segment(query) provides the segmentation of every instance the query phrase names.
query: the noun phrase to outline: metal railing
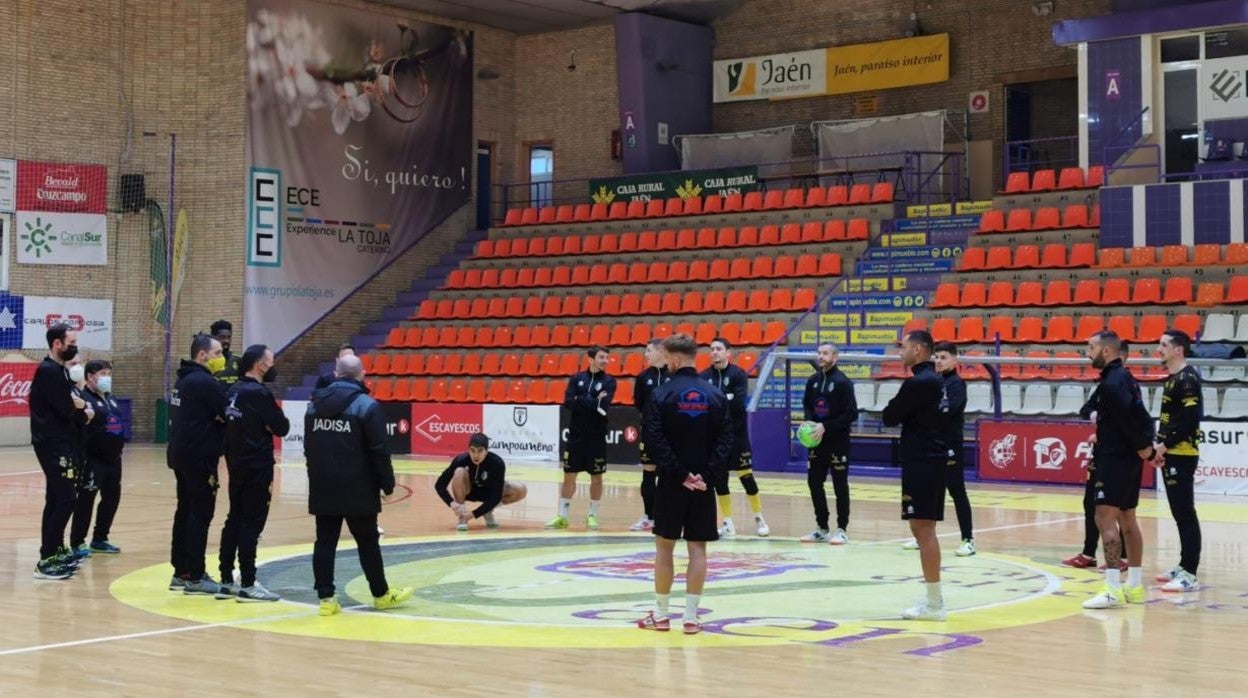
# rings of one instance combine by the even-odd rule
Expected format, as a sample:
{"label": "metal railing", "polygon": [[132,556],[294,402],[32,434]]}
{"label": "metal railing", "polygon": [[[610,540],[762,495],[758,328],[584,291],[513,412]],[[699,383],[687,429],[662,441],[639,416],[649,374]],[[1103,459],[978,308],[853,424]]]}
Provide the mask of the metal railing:
{"label": "metal railing", "polygon": [[1004,146],[1003,157],[1002,186],[1011,172],[1026,172],[1031,173],[1039,169],[1060,169],[1064,167],[1077,167],[1079,163],[1078,136],[1069,136],[1007,141]]}

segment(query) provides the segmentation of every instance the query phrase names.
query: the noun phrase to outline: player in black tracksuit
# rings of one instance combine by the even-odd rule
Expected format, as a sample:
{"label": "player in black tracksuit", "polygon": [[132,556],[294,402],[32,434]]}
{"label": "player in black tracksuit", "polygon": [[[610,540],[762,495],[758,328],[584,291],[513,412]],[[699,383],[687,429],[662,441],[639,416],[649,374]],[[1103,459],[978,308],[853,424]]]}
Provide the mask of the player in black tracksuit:
{"label": "player in black tracksuit", "polygon": [[107,361],[90,361],[85,366],[86,389],[82,393],[95,415],[86,425],[85,440],[85,460],[94,488],[79,493],[71,529],[71,546],[78,546],[84,543],[92,520],[92,511],[95,506],[95,493],[99,493],[99,504],[95,514],[95,525],[88,549],[93,553],[116,554],[121,550],[108,542],[111,526],[118,508],[121,494],[122,454],[125,442],[121,410],[112,393],[112,367]]}
{"label": "player in black tracksuit", "polygon": [[947,418],[940,408],[944,390],[944,382],[931,359],[934,347],[931,335],[925,331],[915,331],[908,334],[902,344],[901,357],[904,364],[912,368],[913,374],[903,382],[898,393],[882,411],[882,423],[887,426],[901,426],[898,450],[902,468],[901,518],[909,521],[912,533],[918,543],[927,594],[926,602],[904,611],[903,618],[914,620],[945,620],[945,611],[940,586],[940,551],[935,524],[943,519],[946,471],[948,471]]}
{"label": "player in black tracksuit", "polygon": [[[661,347],[663,339],[653,338],[648,343],[645,350],[645,356],[649,366],[634,379],[634,407],[638,410],[639,422],[644,416],[645,408],[653,391],[670,379],[665,364],[665,354]],[[640,490],[643,507],[643,516],[629,528],[633,531],[649,531],[653,529],[653,505],[657,480],[657,474],[653,463],[647,453],[644,440],[639,440],[639,457],[642,468],[642,478]]]}
{"label": "player in black tracksuit", "polygon": [[[1144,404],[1139,384],[1122,363],[1120,340],[1114,332],[1105,331],[1095,335],[1088,341],[1087,354],[1094,367],[1101,369],[1100,384],[1096,392],[1096,442],[1092,450],[1096,464],[1094,491],[1096,518],[1108,564],[1105,587],[1095,596],[1084,603],[1084,607],[1098,609],[1120,607],[1129,601],[1143,603],[1145,596],[1141,576],[1143,541],[1135,515],[1141,483],[1143,460],[1152,460],[1155,454],[1153,446],[1154,424]],[[1125,537],[1128,566],[1126,588],[1122,588],[1119,572],[1111,562],[1120,558],[1123,547]]]}
{"label": "player in black tracksuit", "polygon": [[945,419],[945,431],[947,450],[946,489],[953,502],[959,526],[962,543],[955,553],[961,557],[974,555],[972,512],[965,484],[965,463],[963,438],[965,409],[967,402],[967,391],[965,382],[958,373],[958,347],[948,341],[935,344],[935,364],[943,380],[943,394],[940,407]]}
{"label": "player in black tracksuit", "polygon": [[723,520],[723,524],[719,530],[721,537],[736,535],[732,515],[731,498],[729,494],[729,471],[736,471],[754,515],[757,535],[766,537],[771,532],[762,515],[762,506],[758,486],[752,471],[752,451],[750,442],[746,408],[749,396],[749,377],[742,368],[732,363],[731,345],[725,338],[717,337],[710,342],[712,365],[700,374],[700,378],[709,382],[725,394],[733,422],[734,446],[727,463],[727,467],[719,481],[714,484]]}
{"label": "player in black tracksuit", "polygon": [[205,572],[205,554],[209,529],[214,513],[218,485],[218,462],[221,456],[225,429],[226,391],[209,370],[209,365],[216,366],[221,362],[221,344],[216,340],[202,333],[193,339],[190,352],[192,360],[183,359],[177,373],[178,379],[170,395],[170,434],[167,449],[167,464],[174,472],[177,484],[177,502],[171,535],[171,564],[175,572],[169,588],[191,594],[217,594],[220,586]]}
{"label": "player in black tracksuit", "polygon": [[591,366],[585,371],[579,372],[570,378],[565,393],[563,405],[570,413],[566,447],[563,453],[563,478],[557,515],[546,524],[546,528],[567,529],[571,502],[575,490],[578,473],[588,472],[591,479],[589,512],[587,518],[587,529],[598,530],[598,512],[603,490],[603,475],[606,469],[606,440],[608,429],[608,413],[616,391],[616,380],[605,372],[610,353],[604,348],[595,346],[586,351]]}
{"label": "player in black tracksuit", "polygon": [[313,555],[314,586],[320,600],[320,615],[334,615],[340,611],[334,580],[336,551],[344,520],[356,543],[358,556],[377,608],[391,608],[410,598],[413,592],[411,588],[392,590],[387,583],[379,541],[377,522],[381,507],[380,494],[391,495],[396,485],[388,444],[386,418],[379,403],[367,394],[362,383],[363,369],[358,357],[348,356],[338,360],[336,370],[339,378],[328,387],[315,391],[305,416],[305,449],[309,483],[308,510],[316,518],[316,538]]}
{"label": "player in black tracksuit", "polygon": [[699,379],[694,368],[697,346],[686,334],[666,338],[664,345],[672,375],[669,381],[654,392],[646,407],[642,431],[658,473],[654,530],[656,545],[655,572],[656,609],[638,624],[643,629],[668,630],[668,600],[674,575],[673,554],[676,541],[683,537],[687,542],[688,560],[684,623],[684,633],[692,634],[700,631],[697,612],[706,575],[706,542],[717,540],[715,499],[711,485],[724,469],[733,445],[732,423],[726,398],[718,389]]}
{"label": "player in black tracksuit", "polygon": [[[521,500],[527,495],[527,489],[523,484],[508,482],[506,478],[506,464],[498,454],[489,451],[489,439],[485,434],[477,433],[470,436],[468,451],[455,457],[435,482],[434,491],[455,513],[458,519],[457,530],[467,531],[470,519],[483,517],[488,528],[498,527],[493,511],[501,504],[511,504]],[[465,503],[470,501],[481,503],[470,513]]]}
{"label": "player in black tracksuit", "polygon": [[1191,338],[1180,330],[1168,330],[1159,342],[1159,353],[1170,375],[1164,384],[1159,428],[1155,445],[1164,480],[1167,500],[1178,529],[1181,548],[1179,566],[1156,577],[1158,581],[1163,582],[1162,591],[1194,591],[1198,589],[1197,575],[1202,545],[1201,529],[1194,502],[1194,477],[1199,458],[1199,445],[1202,439],[1200,423],[1203,418],[1202,382],[1197,370],[1185,362],[1191,351]]}
{"label": "player in black tracksuit", "polygon": [[[290,430],[289,421],[262,379],[274,366],[274,354],[264,345],[254,345],[247,348],[239,360],[239,378],[229,390],[226,413],[225,454],[229,478],[229,511],[221,533],[219,564],[222,589],[217,598],[237,597],[238,601],[277,601],[280,597],[257,583],[255,563],[257,546],[269,513],[274,475],[274,437],[284,437]],[[232,581],[236,553],[240,575],[239,585]]]}
{"label": "player in black tracksuit", "polygon": [[[823,431],[818,445],[808,453],[808,485],[815,512],[817,529],[801,539],[805,542],[830,542],[834,544],[846,544],[850,510],[850,495],[848,481],[850,430],[859,413],[852,382],[836,365],[839,351],[830,344],[818,347],[817,370],[807,381],[803,398],[804,420],[819,424]],[[829,536],[829,514],[825,486],[829,471],[832,476],[837,512],[837,532]]]}
{"label": "player in black tracksuit", "polygon": [[76,397],[64,363],[77,356],[77,333],[64,324],[57,324],[46,331],[49,354],[38,366],[33,377],[29,397],[31,438],[34,451],[46,481],[45,500],[41,524],[40,560],[36,564],[34,577],[38,579],[66,579],[71,576],[76,559],[64,545],[65,528],[69,524],[76,502],[76,482],[83,474],[76,450],[76,422],[84,418],[85,401]]}

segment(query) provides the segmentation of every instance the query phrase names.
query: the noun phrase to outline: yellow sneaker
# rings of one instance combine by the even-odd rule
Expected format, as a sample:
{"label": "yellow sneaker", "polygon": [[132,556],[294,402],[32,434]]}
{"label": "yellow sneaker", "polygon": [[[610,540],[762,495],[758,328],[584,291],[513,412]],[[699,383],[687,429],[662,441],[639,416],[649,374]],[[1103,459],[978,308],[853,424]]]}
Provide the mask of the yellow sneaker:
{"label": "yellow sneaker", "polygon": [[1136,586],[1124,586],[1123,591],[1126,601],[1131,604],[1144,604],[1147,600],[1146,588],[1142,585]]}
{"label": "yellow sneaker", "polygon": [[557,515],[544,525],[546,529],[566,529],[569,525],[568,519],[561,515]]}
{"label": "yellow sneaker", "polygon": [[384,610],[394,608],[408,601],[414,594],[413,588],[409,587],[405,587],[397,590],[392,589],[382,596],[374,598],[374,607],[380,610]]}
{"label": "yellow sneaker", "polygon": [[336,597],[327,598],[321,599],[319,605],[319,616],[330,616],[335,615],[341,612],[341,607]]}

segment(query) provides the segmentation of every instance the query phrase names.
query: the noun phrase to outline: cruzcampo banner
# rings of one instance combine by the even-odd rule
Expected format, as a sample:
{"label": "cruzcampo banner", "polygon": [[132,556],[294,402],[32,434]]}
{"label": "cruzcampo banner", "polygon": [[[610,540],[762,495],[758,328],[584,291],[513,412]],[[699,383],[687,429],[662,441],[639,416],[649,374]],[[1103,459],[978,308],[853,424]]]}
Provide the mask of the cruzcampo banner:
{"label": "cruzcampo banner", "polygon": [[247,4],[247,107],[246,130],[244,335],[247,344],[264,343],[279,351],[293,341],[468,201],[471,189],[473,64],[472,34],[466,30],[404,19],[391,14],[306,0],[249,0]]}
{"label": "cruzcampo banner", "polygon": [[759,187],[757,166],[749,166],[708,170],[671,172],[593,179],[589,181],[590,197],[594,203],[611,203],[615,201],[626,201],[676,198],[687,199],[697,196],[724,195],[757,191]]}

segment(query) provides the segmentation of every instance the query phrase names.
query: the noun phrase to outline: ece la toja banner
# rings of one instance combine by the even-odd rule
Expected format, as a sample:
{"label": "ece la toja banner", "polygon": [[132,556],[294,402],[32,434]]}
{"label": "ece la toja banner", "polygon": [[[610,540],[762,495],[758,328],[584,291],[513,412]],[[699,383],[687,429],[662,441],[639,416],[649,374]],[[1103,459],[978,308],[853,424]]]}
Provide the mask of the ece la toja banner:
{"label": "ece la toja banner", "polygon": [[505,458],[548,461],[557,461],[559,457],[559,407],[552,405],[511,405],[487,404],[482,406],[482,421],[483,431],[490,439],[490,449]]}
{"label": "ece la toja banner", "polygon": [[17,222],[17,261],[22,264],[107,265],[107,216],[103,214],[79,213],[60,213],[29,211],[20,211],[16,214]]}
{"label": "ece la toja banner", "polygon": [[589,182],[590,196],[594,203],[611,203],[615,201],[627,201],[677,198],[688,199],[696,196],[723,195],[759,191],[758,167],[752,166],[709,170],[672,172],[593,179]]}
{"label": "ece la toja banner", "polygon": [[70,213],[101,214],[107,213],[107,169],[105,165],[90,164],[19,161],[17,165],[17,193],[16,210]]}
{"label": "ece la toja banner", "polygon": [[472,149],[472,34],[463,30],[400,19],[392,15],[304,0],[248,0],[248,82],[244,337],[282,349],[469,200]]}
{"label": "ece la toja banner", "polygon": [[713,71],[714,103],[769,99],[773,100],[870,91],[948,81],[950,60],[949,34],[927,36],[834,47],[791,53],[715,61]]}
{"label": "ece la toja banner", "polygon": [[[1085,483],[1087,466],[1092,457],[1091,437],[1094,433],[1094,425],[1086,422],[1017,422],[981,420],[978,424],[979,451],[977,472],[982,480],[1031,482],[1081,485]],[[1146,465],[1143,469],[1142,486],[1152,488],[1155,482],[1155,468]]]}
{"label": "ece la toja banner", "polygon": [[22,317],[22,348],[47,350],[46,329],[59,322],[68,323],[71,329],[78,332],[78,344],[80,348],[104,351],[112,351],[113,300],[29,296],[25,296]]}

